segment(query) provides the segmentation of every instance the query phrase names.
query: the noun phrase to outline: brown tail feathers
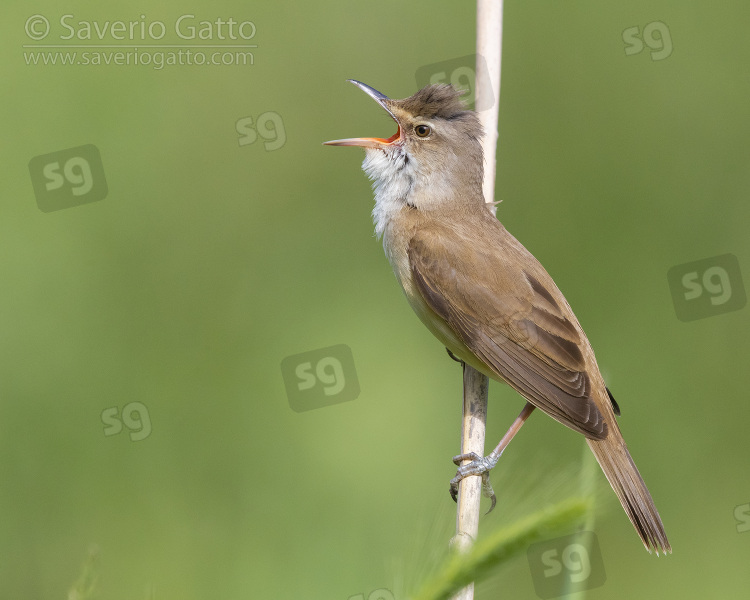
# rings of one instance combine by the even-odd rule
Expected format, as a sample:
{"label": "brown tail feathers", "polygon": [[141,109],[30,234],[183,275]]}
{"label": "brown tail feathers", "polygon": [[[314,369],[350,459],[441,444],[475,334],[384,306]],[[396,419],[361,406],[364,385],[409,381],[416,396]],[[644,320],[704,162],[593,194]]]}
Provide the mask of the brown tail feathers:
{"label": "brown tail feathers", "polygon": [[650,494],[629,453],[617,425],[610,427],[607,437],[602,440],[587,439],[588,444],[646,548],[650,552],[654,550],[665,554],[672,551],[661,520]]}

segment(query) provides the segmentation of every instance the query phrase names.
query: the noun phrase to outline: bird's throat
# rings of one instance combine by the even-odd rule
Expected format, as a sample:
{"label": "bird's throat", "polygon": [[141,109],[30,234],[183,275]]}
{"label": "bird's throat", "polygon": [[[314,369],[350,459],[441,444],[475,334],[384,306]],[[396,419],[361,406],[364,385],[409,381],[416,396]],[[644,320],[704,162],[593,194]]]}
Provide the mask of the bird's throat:
{"label": "bird's throat", "polygon": [[377,237],[381,238],[389,222],[402,210],[413,205],[411,198],[413,194],[417,178],[417,163],[400,148],[394,148],[390,151],[384,151],[380,149],[367,149],[362,168],[372,181],[375,198],[375,206],[372,213]]}

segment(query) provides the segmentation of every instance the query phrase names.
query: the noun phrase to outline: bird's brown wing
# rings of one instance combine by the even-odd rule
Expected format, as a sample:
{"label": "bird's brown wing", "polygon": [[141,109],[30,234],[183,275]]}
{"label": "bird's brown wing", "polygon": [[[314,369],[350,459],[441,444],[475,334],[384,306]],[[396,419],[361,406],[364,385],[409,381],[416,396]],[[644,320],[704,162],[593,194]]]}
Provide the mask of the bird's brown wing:
{"label": "bird's brown wing", "polygon": [[430,308],[443,320],[481,362],[533,404],[560,422],[592,439],[604,439],[607,435],[607,426],[591,395],[591,383],[583,350],[587,343],[570,309],[550,277],[528,251],[500,226],[497,242],[492,248],[474,247],[466,237],[451,237],[451,232],[418,231],[408,244],[408,259],[416,289]]}

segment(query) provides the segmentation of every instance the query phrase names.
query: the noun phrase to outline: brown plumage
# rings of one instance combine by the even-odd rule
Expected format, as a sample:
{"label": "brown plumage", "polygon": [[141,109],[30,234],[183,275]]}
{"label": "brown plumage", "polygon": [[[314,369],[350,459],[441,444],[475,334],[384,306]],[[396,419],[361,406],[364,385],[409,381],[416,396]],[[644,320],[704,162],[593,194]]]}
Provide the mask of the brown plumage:
{"label": "brown plumage", "polygon": [[376,204],[373,214],[388,257],[407,298],[420,319],[454,355],[490,377],[510,385],[529,402],[569,428],[583,434],[646,548],[660,552],[672,552],[655,505],[628,451],[615,418],[616,405],[603,380],[592,349],[574,313],[546,270],[486,208],[482,192],[481,127],[475,114],[464,109],[457,92],[450,86],[428,86],[405,100],[391,100],[366,85],[354,82],[388,110],[400,128],[393,138],[360,138],[328,142],[333,145],[357,145],[368,149],[363,167],[374,181]]}

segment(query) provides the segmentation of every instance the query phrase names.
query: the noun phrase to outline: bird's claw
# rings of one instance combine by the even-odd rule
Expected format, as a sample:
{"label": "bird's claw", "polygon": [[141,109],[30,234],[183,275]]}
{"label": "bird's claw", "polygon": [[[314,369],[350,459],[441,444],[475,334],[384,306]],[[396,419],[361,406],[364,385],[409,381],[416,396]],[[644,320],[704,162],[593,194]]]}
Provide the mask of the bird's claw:
{"label": "bird's claw", "polygon": [[[450,493],[453,500],[457,503],[458,487],[460,481],[467,477],[476,475],[482,477],[482,492],[484,496],[491,499],[491,506],[486,514],[489,514],[495,508],[496,502],[496,496],[490,482],[489,473],[492,468],[497,464],[498,459],[491,455],[486,457],[482,457],[472,452],[473,453],[464,454],[453,457],[453,461],[458,467],[456,476],[450,481]],[[465,460],[472,460],[464,466],[460,464]]]}

